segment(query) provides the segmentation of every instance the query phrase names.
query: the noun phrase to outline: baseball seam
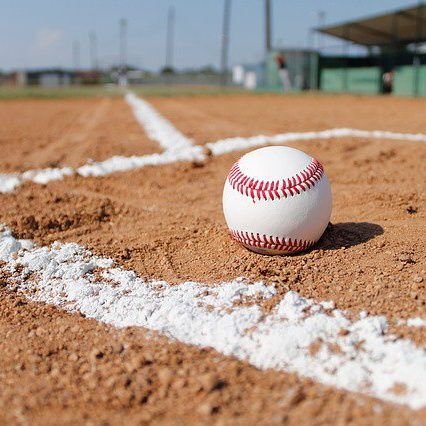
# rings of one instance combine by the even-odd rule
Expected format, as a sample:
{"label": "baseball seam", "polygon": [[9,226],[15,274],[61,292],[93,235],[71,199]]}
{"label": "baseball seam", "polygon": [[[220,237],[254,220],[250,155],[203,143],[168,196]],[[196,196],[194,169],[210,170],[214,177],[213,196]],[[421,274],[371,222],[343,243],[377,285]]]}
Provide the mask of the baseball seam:
{"label": "baseball seam", "polygon": [[311,247],[315,243],[314,241],[298,239],[275,237],[262,234],[244,231],[230,230],[231,237],[240,243],[246,245],[253,247],[274,250],[291,253],[305,250]]}
{"label": "baseball seam", "polygon": [[228,180],[232,188],[237,191],[246,196],[251,197],[254,202],[257,200],[273,200],[296,195],[313,187],[322,177],[324,173],[323,166],[316,159],[312,159],[306,168],[291,177],[286,179],[270,180],[266,180],[256,179],[245,174],[241,171],[239,161],[233,165],[228,176]]}

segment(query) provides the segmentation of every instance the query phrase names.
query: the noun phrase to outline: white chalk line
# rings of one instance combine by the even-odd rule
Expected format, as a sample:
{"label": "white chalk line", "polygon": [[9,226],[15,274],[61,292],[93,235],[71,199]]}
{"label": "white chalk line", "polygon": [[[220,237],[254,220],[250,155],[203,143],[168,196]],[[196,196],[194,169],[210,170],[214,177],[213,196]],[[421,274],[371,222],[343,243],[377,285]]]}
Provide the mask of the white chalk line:
{"label": "white chalk line", "polygon": [[397,325],[401,325],[409,327],[421,328],[426,327],[426,318],[414,317],[416,318],[411,318],[403,320],[399,320],[397,321]]}
{"label": "white chalk line", "polygon": [[144,100],[138,97],[133,93],[130,92],[125,95],[125,99],[130,106],[137,121],[144,129],[149,138],[158,142],[163,149],[175,151],[185,150],[193,145],[192,141],[175,128],[171,122],[164,117],[150,104]]}
{"label": "white chalk line", "polygon": [[[425,371],[424,353],[407,340],[398,340],[386,334],[386,318],[361,315],[359,321],[350,322],[343,312],[331,308],[331,302],[316,303],[291,292],[286,295],[273,313],[262,321],[259,306],[229,310],[233,301],[251,294],[268,298],[274,293],[274,289],[261,283],[247,284],[240,280],[220,284],[209,297],[201,296],[208,287],[198,283],[186,283],[172,287],[164,282],[143,280],[131,272],[113,268],[110,260],[98,258],[74,244],[55,244],[50,248],[34,248],[31,242],[15,240],[6,230],[0,239],[0,257],[7,261],[7,269],[14,274],[14,281],[28,298],[54,304],[116,326],[136,325],[159,331],[185,343],[212,347],[224,354],[247,360],[259,368],[273,368],[284,371],[292,371],[320,382],[418,408],[425,406],[424,378],[417,373]],[[97,176],[154,165],[203,159],[205,155],[203,147],[195,146],[145,102],[129,94],[126,99],[132,107],[136,117],[152,139],[157,140],[166,151],[161,154],[126,157],[115,156],[103,162],[90,162],[74,170],[69,167],[27,171],[23,174],[0,174],[0,192],[10,192],[26,180],[42,184],[71,175]],[[301,140],[352,137],[426,141],[426,135],[350,129],[332,129],[319,132],[303,132],[245,138],[228,138],[206,145],[215,156],[230,152],[268,144],[276,144]],[[336,344],[344,350],[338,356],[326,344],[312,357],[308,348],[319,339]],[[92,271],[95,266],[102,267],[108,282],[96,282]],[[409,326],[424,326],[426,319],[415,318],[399,322]],[[391,389],[396,384],[405,386],[407,393],[396,395]],[[27,272],[39,273],[38,281],[26,281]],[[215,311],[205,310],[199,306],[199,302],[216,307]],[[336,332],[343,328],[350,331],[344,338]],[[111,278],[118,283],[118,288],[107,285]],[[20,273],[15,267],[19,265],[26,266]],[[362,340],[364,353],[357,349]],[[254,332],[246,333],[254,327],[258,327]],[[303,313],[307,307],[310,315]]]}
{"label": "white chalk line", "polygon": [[426,134],[411,134],[376,130],[370,131],[346,128],[337,128],[320,131],[298,132],[290,132],[270,136],[260,135],[246,138],[240,137],[235,137],[223,139],[200,146],[194,146],[191,141],[180,132],[166,119],[147,102],[139,98],[132,93],[128,93],[125,98],[131,107],[136,119],[145,130],[148,136],[159,143],[165,151],[161,153],[138,156],[114,156],[104,161],[97,162],[91,161],[75,169],[69,167],[32,170],[21,173],[0,174],[0,193],[6,193],[14,190],[26,181],[30,181],[40,184],[46,184],[51,181],[62,179],[67,176],[76,175],[85,177],[94,176],[104,176],[113,173],[138,169],[148,166],[158,166],[181,161],[203,161],[206,157],[205,147],[209,149],[213,156],[218,156],[235,151],[248,149],[264,145],[320,139],[328,139],[348,137],[414,141],[421,142],[426,142]]}
{"label": "white chalk line", "polygon": [[[265,315],[256,303],[260,299],[268,299],[276,294],[275,288],[260,282],[251,283],[238,279],[212,286],[194,282],[186,282],[172,286],[165,281],[140,278],[133,272],[114,266],[113,260],[95,256],[76,243],[63,244],[56,242],[46,247],[37,247],[30,240],[16,240],[8,229],[4,228],[0,232],[0,260],[4,261],[3,268],[12,274],[8,284],[28,299],[47,303],[117,327],[138,326],[157,331],[170,338],[186,344],[213,348],[221,354],[247,361],[259,369],[273,369],[284,372],[293,372],[321,383],[419,409],[426,406],[426,353],[408,340],[398,339],[387,332],[388,322],[385,317],[360,314],[358,319],[350,320],[344,311],[335,309],[333,302],[316,302],[291,291],[286,294],[271,313]],[[243,307],[234,303],[243,300],[254,303]],[[311,350],[316,343],[317,350]]]}
{"label": "white chalk line", "polygon": [[347,128],[335,128],[321,131],[299,132],[293,132],[278,134],[271,136],[260,135],[246,138],[240,137],[235,137],[223,139],[212,143],[207,143],[206,147],[210,149],[215,156],[235,151],[242,150],[269,144],[280,144],[288,142],[292,142],[319,139],[330,139],[347,137],[360,138],[365,138],[395,140],[403,140],[421,142],[426,142],[426,134],[417,134],[401,133],[377,130],[371,131]]}

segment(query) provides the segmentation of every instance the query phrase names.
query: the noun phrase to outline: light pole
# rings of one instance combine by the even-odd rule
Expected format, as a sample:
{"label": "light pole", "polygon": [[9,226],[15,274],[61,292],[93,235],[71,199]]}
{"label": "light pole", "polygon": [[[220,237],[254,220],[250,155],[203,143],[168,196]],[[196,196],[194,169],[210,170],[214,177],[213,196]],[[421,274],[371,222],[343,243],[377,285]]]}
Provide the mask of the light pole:
{"label": "light pole", "polygon": [[221,84],[226,86],[227,82],[228,62],[229,41],[230,25],[231,0],[224,0],[224,8],[223,23],[222,36],[221,59]]}
{"label": "light pole", "polygon": [[97,53],[97,40],[96,35],[92,30],[89,34],[89,38],[90,60],[92,70],[97,70],[98,68]]}
{"label": "light pole", "polygon": [[271,45],[272,30],[271,17],[272,15],[271,4],[270,0],[265,0],[265,46],[266,54],[270,51],[272,46]]}
{"label": "light pole", "polygon": [[165,64],[166,68],[173,68],[174,46],[174,37],[175,15],[175,10],[173,6],[170,6],[168,13],[167,19],[167,23],[166,46],[166,51]]}

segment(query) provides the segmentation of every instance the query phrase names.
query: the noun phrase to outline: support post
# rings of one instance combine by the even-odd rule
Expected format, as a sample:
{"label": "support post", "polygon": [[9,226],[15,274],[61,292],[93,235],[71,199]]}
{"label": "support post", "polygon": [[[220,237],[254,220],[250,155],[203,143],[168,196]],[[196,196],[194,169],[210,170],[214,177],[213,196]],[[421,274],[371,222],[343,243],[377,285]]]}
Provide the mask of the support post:
{"label": "support post", "polygon": [[419,49],[420,45],[419,41],[422,39],[423,33],[423,7],[422,9],[423,2],[419,0],[416,16],[416,39],[417,39],[415,51],[415,55],[413,63],[414,67],[414,95],[419,97],[420,81],[420,71],[421,63],[419,53]]}
{"label": "support post", "polygon": [[120,67],[122,72],[126,72],[127,62],[127,39],[126,41],[127,35],[127,20],[125,19],[121,19],[120,22],[120,55],[119,53],[120,61]]}
{"label": "support post", "polygon": [[265,0],[265,45],[266,55],[271,49],[271,37],[272,33],[271,18],[272,15],[271,6],[270,0]]}
{"label": "support post", "polygon": [[224,0],[224,6],[223,25],[222,32],[221,55],[221,83],[224,87],[227,83],[228,61],[229,42],[230,26],[231,3],[231,0]]}
{"label": "support post", "polygon": [[170,6],[168,13],[167,22],[166,48],[166,52],[165,65],[168,69],[173,67],[174,51],[174,36],[175,14],[175,10],[173,6]]}
{"label": "support post", "polygon": [[96,70],[98,69],[97,50],[97,40],[96,35],[92,30],[89,34],[89,47],[91,70]]}

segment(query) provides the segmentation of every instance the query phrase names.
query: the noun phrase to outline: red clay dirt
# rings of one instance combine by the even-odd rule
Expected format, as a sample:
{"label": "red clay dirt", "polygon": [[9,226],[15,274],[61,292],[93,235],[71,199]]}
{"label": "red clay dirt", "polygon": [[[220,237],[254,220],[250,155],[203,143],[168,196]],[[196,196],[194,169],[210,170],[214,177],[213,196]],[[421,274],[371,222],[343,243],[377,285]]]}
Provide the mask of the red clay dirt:
{"label": "red clay dirt", "polygon": [[77,167],[86,163],[89,159],[101,161],[115,155],[143,155],[161,151],[156,143],[149,139],[135,120],[132,111],[123,99],[111,98],[95,99],[37,100],[11,100],[0,103],[0,149],[3,154],[0,158],[0,172],[21,172],[31,169],[68,166]]}
{"label": "red clay dirt", "polygon": [[[324,166],[332,185],[334,201],[331,223],[320,243],[310,251],[296,256],[270,257],[251,253],[229,239],[221,211],[221,193],[228,170],[242,152],[211,158],[202,164],[181,163],[120,173],[101,178],[72,177],[43,186],[26,182],[16,193],[1,196],[0,222],[10,226],[18,237],[34,239],[38,244],[48,244],[56,240],[81,243],[97,254],[113,258],[117,263],[146,277],[163,278],[174,284],[187,280],[212,283],[240,276],[272,283],[280,295],[291,289],[318,300],[333,300],[338,308],[386,315],[397,335],[412,339],[420,346],[426,345],[425,329],[395,325],[399,319],[426,315],[425,225],[426,211],[425,180],[426,147],[423,143],[344,138],[336,140],[303,142],[291,144],[318,158]],[[118,330],[54,308],[25,301],[21,296],[0,285],[0,347],[3,362],[0,377],[5,386],[0,394],[0,421],[7,423],[53,424],[60,418],[62,423],[123,424],[292,424],[296,425],[345,424],[409,425],[426,423],[426,410],[417,411],[331,388],[291,375],[272,371],[262,372],[246,364],[207,350],[187,346],[135,328]],[[365,98],[367,111],[371,102],[395,111],[405,102],[413,107],[400,111],[417,131],[426,133],[426,127],[415,111],[424,104],[414,100]],[[204,102],[235,116],[233,105],[244,96],[192,98],[196,104]],[[367,114],[359,104],[359,122],[353,108],[344,109],[354,127],[365,128]],[[258,117],[256,127],[277,131],[276,117],[266,114]],[[305,102],[309,112],[318,98],[307,96],[282,98],[288,102]],[[269,109],[270,96],[257,99],[256,111]],[[217,133],[211,132],[210,141],[222,137],[222,124],[217,124]],[[180,130],[185,128],[176,116],[173,122]],[[272,309],[274,299],[264,305],[264,309]],[[282,100],[284,111],[292,109]],[[0,281],[6,284],[8,277],[3,275]],[[344,97],[345,104],[350,105],[350,97]],[[196,129],[203,129],[203,119]],[[238,126],[228,134],[237,133]],[[356,106],[359,98],[353,97]]]}
{"label": "red clay dirt", "polygon": [[304,95],[292,95],[270,94],[255,95],[248,93],[239,95],[193,96],[181,96],[172,98],[156,97],[149,97],[148,100],[186,135],[194,139],[198,144],[202,144],[224,138],[239,136],[247,137],[262,134],[268,135],[285,132],[300,131],[314,131],[344,127],[355,128],[363,130],[384,130],[411,133],[425,133],[426,102],[420,99],[345,95],[308,94]]}

